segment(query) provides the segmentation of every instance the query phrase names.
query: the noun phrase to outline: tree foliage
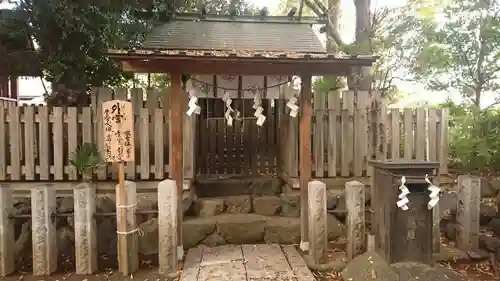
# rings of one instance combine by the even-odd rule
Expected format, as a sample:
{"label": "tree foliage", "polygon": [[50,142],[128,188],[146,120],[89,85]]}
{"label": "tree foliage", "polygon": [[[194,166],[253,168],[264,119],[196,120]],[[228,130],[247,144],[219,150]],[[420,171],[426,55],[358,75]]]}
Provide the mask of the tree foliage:
{"label": "tree foliage", "polygon": [[[371,1],[367,0],[351,0],[356,8],[356,33],[354,42],[347,42],[340,35],[340,28],[342,24],[340,5],[340,0],[305,0],[304,15],[313,15],[320,16],[327,15],[328,22],[322,30],[328,37],[327,47],[328,51],[351,54],[376,55],[380,57],[374,65],[372,74],[368,82],[372,82],[371,88],[381,92],[384,97],[391,101],[398,95],[395,81],[403,75],[401,70],[407,62],[403,46],[406,44],[406,34],[413,29],[414,20],[408,16],[415,8],[415,1],[411,1],[403,7],[370,9]],[[327,79],[318,81],[317,89],[325,89],[345,86],[340,79]],[[294,6],[296,2],[288,0],[281,3],[280,7],[283,13]]]}
{"label": "tree foliage", "polygon": [[450,119],[449,135],[448,136],[450,149],[449,150],[450,164],[462,172],[486,175],[489,174],[494,174],[498,175],[500,171],[500,134],[500,110],[491,108],[487,109],[483,109],[467,104],[457,104],[451,101],[449,101],[440,106],[449,108],[451,118]]}
{"label": "tree foliage", "polygon": [[[174,11],[191,11],[197,9],[195,1],[187,0],[149,0],[145,1],[133,0],[92,0],[88,1],[76,0],[23,0],[18,2],[15,10],[26,24],[24,29],[9,29],[8,33],[23,32],[29,37],[33,38],[39,48],[37,53],[41,66],[41,73],[45,79],[52,83],[54,91],[48,97],[48,104],[74,106],[88,104],[88,89],[93,86],[113,86],[122,84],[126,81],[131,79],[131,74],[123,73],[117,65],[106,56],[106,51],[110,48],[137,48],[153,26],[169,20]],[[228,13],[229,7],[233,6],[237,8],[237,13],[254,13],[257,9],[253,6],[247,4],[240,0],[215,0],[202,2],[209,13]],[[0,22],[0,30],[9,28]]]}
{"label": "tree foliage", "polygon": [[[499,102],[500,78],[500,2],[492,0],[449,0],[442,4],[442,9],[426,9],[413,17],[416,23],[405,48],[408,58],[408,66],[413,79],[427,86],[429,90],[461,95],[465,101],[459,104],[450,101],[442,105],[449,108],[451,119],[448,139],[450,143],[450,159],[462,172],[498,174],[500,165],[500,141],[500,112],[495,105]],[[495,103],[488,105],[483,104],[485,95],[495,96]]]}
{"label": "tree foliage", "polygon": [[411,69],[416,79],[425,83],[429,89],[458,92],[470,102],[476,106],[480,106],[483,95],[488,92],[498,92],[500,86],[500,2],[493,0],[453,0],[439,13],[420,18],[412,39],[407,46],[407,51],[413,51],[414,57]]}

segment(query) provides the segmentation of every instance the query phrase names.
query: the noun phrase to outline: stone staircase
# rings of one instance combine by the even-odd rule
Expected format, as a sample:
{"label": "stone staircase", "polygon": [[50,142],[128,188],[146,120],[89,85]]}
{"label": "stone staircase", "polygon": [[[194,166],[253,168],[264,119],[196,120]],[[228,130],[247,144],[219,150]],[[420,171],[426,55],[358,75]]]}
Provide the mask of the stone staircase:
{"label": "stone staircase", "polygon": [[[269,243],[292,244],[300,243],[300,195],[298,191],[292,191],[287,188],[283,188],[283,183],[280,178],[262,177],[258,178],[235,178],[199,180],[195,183],[192,201],[185,205],[185,219],[183,223],[183,241],[185,249],[201,244],[212,246],[227,244],[246,244]],[[341,221],[345,215],[338,211],[338,214],[328,214],[328,237],[332,240],[344,235],[345,227]],[[330,207],[337,207],[339,200],[336,192],[329,201]]]}

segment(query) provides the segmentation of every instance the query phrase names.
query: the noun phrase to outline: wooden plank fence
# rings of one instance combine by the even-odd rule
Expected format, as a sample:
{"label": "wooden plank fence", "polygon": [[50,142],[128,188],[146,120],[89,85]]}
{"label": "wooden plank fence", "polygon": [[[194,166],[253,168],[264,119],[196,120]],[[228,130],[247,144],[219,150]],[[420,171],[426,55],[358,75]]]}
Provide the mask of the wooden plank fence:
{"label": "wooden plank fence", "polygon": [[232,126],[228,126],[224,117],[226,109],[224,102],[220,99],[208,98],[199,99],[199,104],[202,108],[201,113],[198,117],[198,146],[196,159],[198,159],[197,174],[212,175],[240,175],[247,176],[270,175],[277,175],[277,121],[277,110],[271,106],[270,100],[262,100],[262,104],[266,118],[262,128],[256,124],[256,119],[253,115],[255,111],[252,107],[253,99],[232,98],[232,107],[237,113],[238,117],[234,119]]}
{"label": "wooden plank fence", "polygon": [[[144,101],[145,96],[142,89],[133,89],[129,92],[125,89],[114,90],[103,88],[93,91],[91,106],[82,108],[70,107],[69,108],[40,106],[6,107],[0,106],[0,180],[57,180],[78,180],[78,175],[69,162],[69,154],[84,142],[90,142],[97,143],[103,152],[101,107],[103,101],[114,99],[131,99],[134,109],[136,156],[136,163],[126,163],[126,179],[161,180],[167,178],[170,171],[169,130],[168,101],[164,102],[159,90],[148,91],[149,99]],[[184,130],[185,136],[184,152],[185,156],[185,179],[193,178],[193,161],[195,118],[186,118]],[[112,163],[96,171],[96,180],[116,179],[117,175],[117,168]]]}
{"label": "wooden plank fence", "polygon": [[18,106],[18,100],[16,99],[8,98],[4,97],[0,97],[0,107],[13,107]]}
{"label": "wooden plank fence", "polygon": [[[169,100],[164,98],[165,90],[117,89],[100,88],[93,90],[91,107],[71,108],[37,106],[7,107],[0,105],[0,181],[5,180],[78,180],[78,175],[68,160],[68,155],[84,142],[93,142],[102,147],[102,122],[100,106],[105,101],[112,99],[128,99],[133,103],[136,147],[136,161],[125,166],[127,179],[146,180],[161,180],[167,178],[170,172],[169,129]],[[312,139],[313,149],[313,178],[367,176],[367,160],[372,159],[417,159],[441,162],[440,173],[447,173],[447,135],[448,113],[446,109],[387,109],[383,103],[373,103],[377,96],[360,95],[346,92],[341,95],[337,93],[319,94],[314,95],[314,111]],[[197,175],[274,175],[280,173],[293,178],[299,177],[298,140],[299,118],[291,118],[285,106],[286,100],[278,101],[273,109],[268,100],[263,102],[267,119],[262,127],[256,126],[251,99],[235,99],[232,106],[241,113],[230,128],[224,119],[225,106],[220,99],[200,99],[202,114],[185,118],[184,131],[184,173],[187,180]],[[117,167],[110,164],[96,171],[96,180],[116,179]]]}
{"label": "wooden plank fence", "polygon": [[[362,176],[366,176],[368,172],[367,161],[371,159],[413,159],[435,161],[440,163],[440,173],[447,174],[448,154],[447,134],[448,126],[448,109],[421,108],[389,109],[379,102],[379,110],[375,110],[372,106],[374,97],[370,97],[365,92],[356,99],[353,92],[333,93],[314,95],[314,108],[312,142],[313,146],[313,177],[318,178]],[[299,164],[298,149],[300,144],[298,140],[299,118],[293,118],[287,115],[287,109],[282,108],[282,117],[279,125],[282,138],[280,153],[280,163],[281,171],[288,177],[295,178],[299,177]]]}

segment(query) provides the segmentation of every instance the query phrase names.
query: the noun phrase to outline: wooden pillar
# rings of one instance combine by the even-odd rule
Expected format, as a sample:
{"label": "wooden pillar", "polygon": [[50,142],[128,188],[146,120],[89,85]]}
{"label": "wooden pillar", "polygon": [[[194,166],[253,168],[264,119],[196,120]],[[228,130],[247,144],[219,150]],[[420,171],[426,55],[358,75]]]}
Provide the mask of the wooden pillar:
{"label": "wooden pillar", "polygon": [[300,117],[299,140],[299,147],[300,177],[299,181],[300,183],[301,221],[301,241],[300,248],[305,251],[309,249],[308,207],[308,182],[310,181],[312,173],[311,133],[312,113],[312,79],[311,75],[303,75],[301,78],[301,89],[299,107],[300,105]]}
{"label": "wooden pillar", "polygon": [[16,76],[10,76],[10,98],[18,100],[19,96],[18,79],[18,77]]}
{"label": "wooden pillar", "polygon": [[0,75],[0,97],[4,97],[8,98],[10,97],[9,92],[9,83],[8,76],[4,75]]}
{"label": "wooden pillar", "polygon": [[[170,104],[170,108],[171,122],[170,126],[171,134],[171,144],[170,146],[172,158],[171,164],[171,177],[176,183],[178,191],[178,206],[182,206],[183,176],[183,122],[185,111],[185,102],[182,100],[186,98],[182,88],[181,75],[180,73],[171,73]],[[182,208],[178,208],[177,211],[178,220],[177,235],[178,257],[182,259],[183,253],[182,229],[183,213]]]}

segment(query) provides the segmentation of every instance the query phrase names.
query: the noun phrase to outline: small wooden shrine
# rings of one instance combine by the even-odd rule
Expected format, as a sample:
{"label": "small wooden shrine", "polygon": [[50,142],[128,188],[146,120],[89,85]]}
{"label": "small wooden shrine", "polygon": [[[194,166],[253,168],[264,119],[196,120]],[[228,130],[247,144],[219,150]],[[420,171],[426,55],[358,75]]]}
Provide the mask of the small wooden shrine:
{"label": "small wooden shrine", "polygon": [[[312,76],[355,76],[366,67],[371,68],[374,57],[345,56],[327,53],[311,26],[325,24],[325,20],[301,17],[287,16],[217,16],[193,14],[178,14],[173,20],[155,28],[143,43],[141,48],[136,50],[109,50],[109,57],[120,62],[125,70],[140,73],[170,73],[170,87],[167,94],[170,101],[172,174],[179,190],[182,190],[183,176],[183,136],[182,132],[184,116],[199,112],[195,96],[200,96],[229,99],[233,97],[253,98],[257,101],[254,108],[258,116],[258,99],[271,99],[280,98],[274,90],[268,91],[270,84],[278,85],[294,76],[300,78],[301,90],[297,98],[298,106],[289,110],[300,118],[299,141],[301,207],[301,229],[303,242],[308,242],[307,209],[307,183],[311,180],[312,163],[311,154],[312,88]],[[180,228],[178,244],[182,246],[182,237]],[[191,79],[183,79],[187,74]],[[178,215],[181,222],[182,211]]]}

